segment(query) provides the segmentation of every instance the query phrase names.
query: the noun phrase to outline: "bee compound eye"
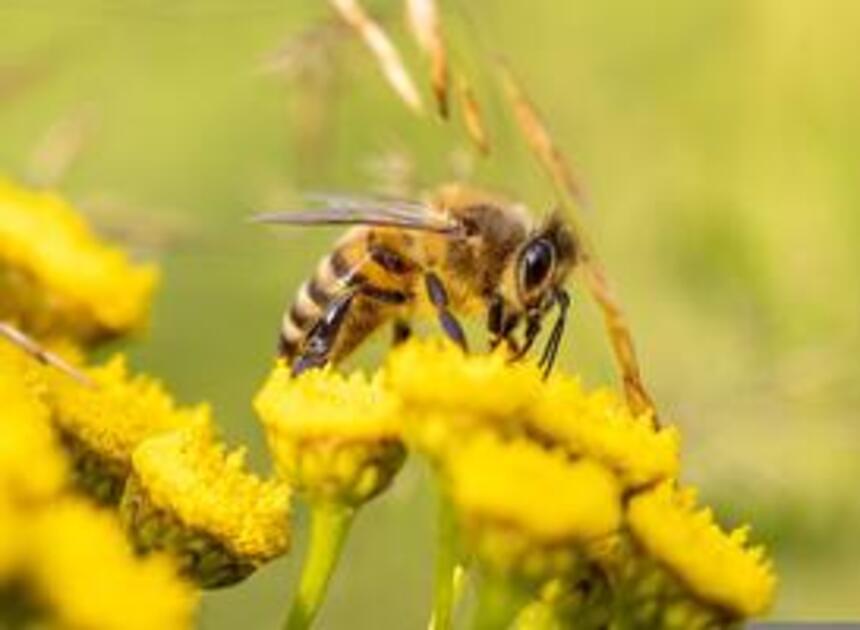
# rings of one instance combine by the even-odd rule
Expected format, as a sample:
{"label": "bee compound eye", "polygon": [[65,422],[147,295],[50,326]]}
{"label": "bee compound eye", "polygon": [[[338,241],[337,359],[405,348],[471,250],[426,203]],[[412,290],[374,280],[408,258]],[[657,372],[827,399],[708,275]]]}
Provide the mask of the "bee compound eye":
{"label": "bee compound eye", "polygon": [[520,266],[520,281],[522,289],[527,292],[531,292],[544,284],[550,275],[555,263],[555,252],[551,243],[545,239],[541,238],[528,245],[522,255]]}

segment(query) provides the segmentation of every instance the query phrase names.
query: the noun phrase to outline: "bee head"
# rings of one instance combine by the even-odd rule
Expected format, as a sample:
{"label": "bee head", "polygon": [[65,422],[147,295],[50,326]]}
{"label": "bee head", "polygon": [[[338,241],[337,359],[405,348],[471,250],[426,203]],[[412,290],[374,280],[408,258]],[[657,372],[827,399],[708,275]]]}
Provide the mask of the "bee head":
{"label": "bee head", "polygon": [[577,258],[577,249],[572,231],[559,214],[553,214],[546,223],[529,236],[518,252],[515,265],[516,288],[519,300],[526,312],[542,311],[552,305],[556,291],[566,280]]}

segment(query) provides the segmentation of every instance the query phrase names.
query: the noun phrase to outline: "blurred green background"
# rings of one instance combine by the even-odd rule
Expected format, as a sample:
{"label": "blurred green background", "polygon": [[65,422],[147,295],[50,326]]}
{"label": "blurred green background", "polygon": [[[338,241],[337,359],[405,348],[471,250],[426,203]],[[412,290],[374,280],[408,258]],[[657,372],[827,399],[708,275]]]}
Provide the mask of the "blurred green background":
{"label": "blurred green background", "polygon": [[[513,62],[587,181],[594,207],[588,221],[630,315],[646,375],[665,417],[681,426],[685,436],[685,475],[730,525],[749,520],[774,552],[782,582],[774,618],[860,618],[860,417],[858,314],[860,310],[860,4],[851,0],[760,0],[515,2],[444,0],[457,61],[479,78],[488,54],[501,51]],[[249,212],[293,198],[299,188],[372,190],[381,183],[379,164],[413,168],[416,186],[431,186],[468,167],[462,133],[410,115],[390,93],[370,60],[354,44],[338,43],[340,70],[329,76],[326,52],[312,46],[296,57],[296,37],[329,15],[322,1],[2,0],[0,4],[0,171],[20,179],[45,180],[64,154],[80,153],[57,184],[107,233],[122,239],[141,257],[159,259],[165,272],[150,331],[128,347],[136,367],[161,375],[184,402],[210,400],[230,442],[248,444],[260,471],[268,466],[249,400],[269,367],[281,309],[334,234],[280,234],[244,223]],[[320,628],[420,628],[426,625],[432,565],[433,505],[419,466],[412,465],[359,519],[321,619]],[[301,534],[293,552],[236,588],[206,595],[201,621],[202,628],[271,628],[280,619],[302,550]],[[545,210],[550,200],[548,185],[510,130],[500,127],[490,162],[474,166],[474,177]],[[583,299],[562,360],[595,385],[613,378],[606,344],[594,309]],[[375,5],[402,35],[400,8],[384,1]],[[373,362],[385,347],[380,342],[356,360]],[[484,93],[492,120],[502,110]],[[424,78],[420,61],[410,52],[416,75]]]}

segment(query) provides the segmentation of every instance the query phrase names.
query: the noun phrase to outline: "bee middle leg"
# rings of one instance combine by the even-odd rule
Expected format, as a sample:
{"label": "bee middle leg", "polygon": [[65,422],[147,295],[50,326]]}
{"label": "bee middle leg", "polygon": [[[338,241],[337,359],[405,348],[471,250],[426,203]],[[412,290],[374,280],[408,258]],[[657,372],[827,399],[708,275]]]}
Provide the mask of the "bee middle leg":
{"label": "bee middle leg", "polygon": [[431,272],[425,272],[425,286],[427,294],[431,304],[435,308],[439,322],[443,330],[448,337],[465,351],[468,351],[468,346],[465,334],[460,323],[449,309],[449,299],[443,283],[435,273]]}

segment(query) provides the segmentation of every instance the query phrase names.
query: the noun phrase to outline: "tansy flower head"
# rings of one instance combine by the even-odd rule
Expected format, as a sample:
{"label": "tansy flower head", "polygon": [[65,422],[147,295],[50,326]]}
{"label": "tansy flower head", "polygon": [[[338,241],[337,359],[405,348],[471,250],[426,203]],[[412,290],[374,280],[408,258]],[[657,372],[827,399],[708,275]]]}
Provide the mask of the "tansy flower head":
{"label": "tansy flower head", "polygon": [[400,346],[391,353],[386,365],[386,376],[388,383],[411,407],[439,409],[467,414],[496,417],[507,417],[523,412],[542,396],[542,382],[539,370],[531,363],[512,363],[503,352],[468,355],[451,343],[425,341],[414,339]]}
{"label": "tansy flower head", "polygon": [[588,459],[571,462],[561,453],[548,452],[522,439],[504,443],[489,434],[469,440],[444,463],[445,476],[453,502],[479,557],[495,569],[505,572],[513,570],[539,579],[564,573],[575,559],[570,553],[577,546],[616,531],[621,521],[620,486],[613,474],[600,464]]}
{"label": "tansy flower head", "polygon": [[456,445],[470,433],[490,428],[498,433],[513,436],[521,435],[523,426],[521,420],[526,411],[534,405],[541,395],[542,385],[540,373],[531,363],[513,363],[502,353],[466,355],[454,344],[414,339],[395,349],[389,356],[383,373],[386,386],[396,393],[402,404],[401,416],[406,436],[411,444],[433,458],[443,457],[446,449]]}
{"label": "tansy flower head", "polygon": [[153,556],[143,559],[135,557],[113,515],[98,510],[80,501],[65,500],[39,514],[33,521],[27,536],[28,557],[24,583],[40,619],[48,621],[47,627],[70,628],[97,628],[101,630],[178,630],[191,627],[196,598],[190,586],[177,579],[172,562],[161,556]]}
{"label": "tansy flower head", "polygon": [[270,447],[279,470],[296,490],[315,500],[331,500],[357,505],[369,499],[386,488],[404,461],[405,451],[399,439],[398,405],[396,400],[383,386],[379,377],[369,381],[363,373],[355,373],[347,377],[328,369],[307,371],[296,379],[292,378],[288,367],[279,362],[255,400],[255,407],[262,420]]}
{"label": "tansy flower head", "polygon": [[52,418],[72,456],[76,484],[102,501],[114,504],[118,500],[129,469],[132,451],[146,438],[164,431],[187,425],[194,414],[194,410],[178,408],[171,397],[157,381],[145,376],[130,376],[123,357],[116,356],[104,365],[86,370],[93,386],[84,386],[56,370],[42,369],[40,388],[43,397],[52,412]]}
{"label": "tansy flower head", "polygon": [[638,487],[676,476],[679,469],[680,440],[675,427],[655,428],[649,416],[636,417],[615,393],[607,389],[600,389],[591,393],[585,392],[577,379],[557,374],[546,386],[543,394],[527,416],[531,430],[574,456],[589,456],[601,462],[616,472],[626,487]]}
{"label": "tansy flower head", "polygon": [[100,242],[70,205],[55,193],[26,190],[0,178],[0,318],[15,321],[23,328],[39,336],[59,334],[88,342],[124,333],[139,327],[144,322],[157,276],[156,270],[149,266],[132,266],[122,252]]}
{"label": "tansy flower head", "polygon": [[205,587],[225,586],[244,578],[260,565],[286,552],[290,541],[289,521],[290,493],[286,485],[279,482],[264,482],[244,468],[244,450],[227,452],[225,446],[216,440],[207,414],[201,410],[200,416],[192,425],[145,440],[134,452],[132,473],[123,498],[121,512],[131,535],[140,550],[167,549],[179,558],[184,572]]}
{"label": "tansy flower head", "polygon": [[728,612],[732,618],[745,618],[762,614],[771,604],[775,588],[775,576],[762,548],[747,546],[748,529],[741,528],[727,534],[720,529],[707,509],[696,511],[695,493],[689,489],[677,489],[670,483],[664,483],[653,489],[636,495],[630,500],[627,516],[631,533],[636,541],[650,556],[674,575],[686,589],[705,602]]}
{"label": "tansy flower head", "polygon": [[601,462],[616,472],[626,487],[638,487],[675,475],[678,469],[679,438],[675,428],[655,429],[649,417],[635,417],[620,398],[605,388],[590,394],[584,391],[576,378],[556,376],[547,383],[542,380],[540,371],[530,362],[512,364],[504,354],[466,355],[451,344],[429,343],[415,340],[394,351],[385,367],[386,383],[403,401],[402,415],[407,435],[417,447],[434,457],[441,457],[446,448],[457,445],[470,432],[487,428],[505,437],[535,439],[550,448],[559,447],[574,457],[587,456]]}

